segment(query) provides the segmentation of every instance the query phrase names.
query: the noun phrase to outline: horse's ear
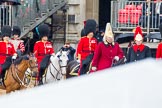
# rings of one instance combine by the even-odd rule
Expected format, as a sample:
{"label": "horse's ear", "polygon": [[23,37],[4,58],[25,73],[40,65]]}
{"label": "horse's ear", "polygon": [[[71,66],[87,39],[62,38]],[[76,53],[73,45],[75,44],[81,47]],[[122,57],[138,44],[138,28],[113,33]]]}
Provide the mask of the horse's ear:
{"label": "horse's ear", "polygon": [[29,55],[25,55],[23,58],[26,60],[29,60]]}
{"label": "horse's ear", "polygon": [[35,57],[35,53],[32,53],[32,57]]}
{"label": "horse's ear", "polygon": [[32,53],[30,52],[29,56],[34,57],[35,57],[35,53]]}
{"label": "horse's ear", "polygon": [[30,56],[33,54],[30,52],[28,52],[27,55]]}

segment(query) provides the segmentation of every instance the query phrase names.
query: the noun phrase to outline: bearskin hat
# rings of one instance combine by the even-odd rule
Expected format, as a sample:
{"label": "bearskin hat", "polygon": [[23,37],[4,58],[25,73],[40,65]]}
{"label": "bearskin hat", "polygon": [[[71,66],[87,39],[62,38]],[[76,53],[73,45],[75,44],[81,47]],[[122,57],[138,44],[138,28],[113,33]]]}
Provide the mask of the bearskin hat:
{"label": "bearskin hat", "polygon": [[86,24],[84,28],[85,34],[86,35],[87,35],[91,32],[95,33],[96,31],[96,21],[92,19],[88,19],[86,22]]}
{"label": "bearskin hat", "polygon": [[12,34],[14,35],[16,35],[20,36],[21,35],[21,31],[19,26],[13,26],[13,29]]}
{"label": "bearskin hat", "polygon": [[141,27],[139,26],[137,26],[135,30],[134,39],[135,40],[139,41],[143,40],[143,36]]}
{"label": "bearskin hat", "polygon": [[81,31],[81,37],[86,36],[85,33],[84,27]]}
{"label": "bearskin hat", "polygon": [[43,36],[47,36],[48,38],[49,34],[50,30],[49,31],[49,26],[47,24],[43,24],[39,26],[38,29],[40,38],[45,37]]}
{"label": "bearskin hat", "polygon": [[4,38],[4,36],[9,36],[10,38],[11,34],[11,27],[7,25],[6,25],[2,27],[1,32],[1,34]]}

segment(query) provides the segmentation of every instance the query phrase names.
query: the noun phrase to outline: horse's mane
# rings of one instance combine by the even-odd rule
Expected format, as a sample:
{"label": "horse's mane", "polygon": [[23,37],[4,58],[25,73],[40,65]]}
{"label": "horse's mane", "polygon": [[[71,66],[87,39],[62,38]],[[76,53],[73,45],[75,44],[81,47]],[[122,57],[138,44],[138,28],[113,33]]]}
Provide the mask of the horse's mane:
{"label": "horse's mane", "polygon": [[16,65],[20,64],[22,60],[28,60],[28,58],[25,54],[24,56],[22,56],[15,60],[14,63]]}

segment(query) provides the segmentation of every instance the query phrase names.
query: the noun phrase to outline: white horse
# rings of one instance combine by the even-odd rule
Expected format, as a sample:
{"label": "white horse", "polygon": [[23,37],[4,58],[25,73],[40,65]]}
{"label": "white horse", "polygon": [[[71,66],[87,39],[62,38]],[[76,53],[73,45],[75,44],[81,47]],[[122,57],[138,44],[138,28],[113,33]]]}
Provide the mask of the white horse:
{"label": "white horse", "polygon": [[[50,58],[50,62],[43,76],[43,84],[52,82],[60,80],[66,79],[66,69],[68,60],[68,56],[67,56],[69,52],[65,51],[59,51],[55,56],[51,56]],[[30,84],[28,85],[35,86],[37,85],[36,76],[37,78],[37,73],[33,73],[35,74],[31,73],[28,69],[26,72],[27,80],[26,82]]]}
{"label": "white horse", "polygon": [[65,51],[59,51],[55,56],[51,56],[50,59],[50,63],[47,69],[46,74],[44,74],[43,79],[43,83],[47,83],[60,80],[66,79],[66,69],[68,60],[68,56],[67,56],[69,52]]}

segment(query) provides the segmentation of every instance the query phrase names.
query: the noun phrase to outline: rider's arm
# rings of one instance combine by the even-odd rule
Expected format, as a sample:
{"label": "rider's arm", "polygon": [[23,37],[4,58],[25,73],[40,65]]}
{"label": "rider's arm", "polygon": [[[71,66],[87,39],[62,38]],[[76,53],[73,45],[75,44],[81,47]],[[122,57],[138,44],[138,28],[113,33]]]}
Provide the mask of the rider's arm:
{"label": "rider's arm", "polygon": [[38,56],[38,50],[39,46],[37,45],[40,43],[36,42],[34,46],[34,48],[33,52],[36,57]]}
{"label": "rider's arm", "polygon": [[81,55],[83,43],[82,38],[81,38],[78,44],[76,55],[77,59],[81,60]]}
{"label": "rider's arm", "polygon": [[12,48],[12,56],[16,56],[17,58],[17,54],[14,48],[13,44],[11,44]]}
{"label": "rider's arm", "polygon": [[18,47],[18,50],[19,48],[22,53],[25,52],[25,47],[23,41],[21,41]]}

